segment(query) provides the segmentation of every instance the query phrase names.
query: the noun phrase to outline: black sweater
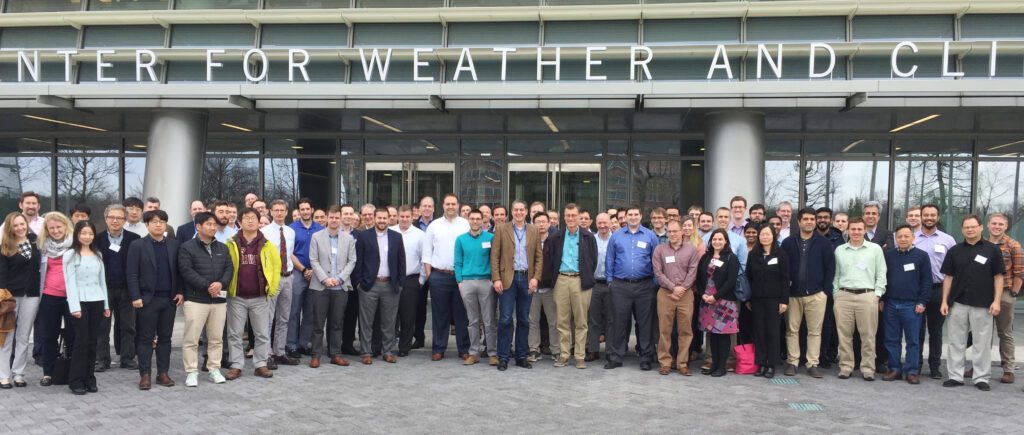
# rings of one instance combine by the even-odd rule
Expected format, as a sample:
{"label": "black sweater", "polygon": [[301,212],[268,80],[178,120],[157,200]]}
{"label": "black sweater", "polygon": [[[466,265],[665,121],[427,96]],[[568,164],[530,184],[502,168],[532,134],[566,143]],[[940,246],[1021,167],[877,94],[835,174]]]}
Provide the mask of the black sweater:
{"label": "black sweater", "polygon": [[33,234],[29,234],[29,241],[32,247],[31,259],[26,258],[18,252],[11,256],[0,255],[0,287],[9,290],[15,298],[25,296],[34,297],[40,297],[40,272],[41,258],[35,242],[37,237]]}
{"label": "black sweater", "polygon": [[776,246],[768,256],[763,255],[763,252],[756,248],[748,257],[746,271],[751,287],[753,299],[782,299],[784,304],[788,304],[790,285],[788,255]]}
{"label": "black sweater", "polygon": [[[719,259],[724,263],[722,267],[715,268],[711,278],[715,284],[716,292],[714,296],[717,299],[736,301],[735,288],[737,278],[739,271],[739,262],[736,256],[731,251],[727,250],[721,254]],[[699,296],[703,296],[707,288],[708,282],[708,278],[707,269],[713,258],[714,251],[709,248],[701,259],[698,266],[697,273],[697,288]]]}

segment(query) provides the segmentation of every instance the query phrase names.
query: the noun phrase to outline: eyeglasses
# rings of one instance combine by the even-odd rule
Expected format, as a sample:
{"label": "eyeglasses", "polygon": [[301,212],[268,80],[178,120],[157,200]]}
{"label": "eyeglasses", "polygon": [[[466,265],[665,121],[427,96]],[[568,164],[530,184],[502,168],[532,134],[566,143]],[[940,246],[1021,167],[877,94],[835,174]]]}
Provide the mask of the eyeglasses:
{"label": "eyeglasses", "polygon": [[114,221],[116,222],[125,220],[125,217],[117,216],[106,216],[105,218],[108,220]]}

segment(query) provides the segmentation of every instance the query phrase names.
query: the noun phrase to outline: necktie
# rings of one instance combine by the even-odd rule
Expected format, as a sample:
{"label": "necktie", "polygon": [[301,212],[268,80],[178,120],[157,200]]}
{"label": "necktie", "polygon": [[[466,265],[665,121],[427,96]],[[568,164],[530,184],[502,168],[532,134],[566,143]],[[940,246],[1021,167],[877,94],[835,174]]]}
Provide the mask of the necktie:
{"label": "necktie", "polygon": [[287,268],[288,263],[287,252],[286,240],[285,235],[283,230],[283,226],[279,227],[280,239],[280,244],[279,242],[280,250],[280,254],[282,262],[282,274],[287,273],[288,267]]}

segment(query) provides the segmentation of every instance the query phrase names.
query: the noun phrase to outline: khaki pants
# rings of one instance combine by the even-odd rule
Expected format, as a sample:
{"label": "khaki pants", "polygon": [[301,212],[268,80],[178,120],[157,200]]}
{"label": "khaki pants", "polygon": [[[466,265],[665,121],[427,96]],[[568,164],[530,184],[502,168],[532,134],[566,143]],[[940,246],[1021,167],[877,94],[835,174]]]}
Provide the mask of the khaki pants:
{"label": "khaki pants", "polygon": [[560,356],[567,359],[572,351],[577,361],[583,361],[585,357],[588,332],[588,315],[591,298],[591,289],[582,290],[580,276],[572,276],[558,275],[553,291],[557,316],[557,327],[559,339]]}
{"label": "khaki pants", "polygon": [[801,297],[790,297],[786,314],[787,324],[786,338],[788,359],[787,364],[798,366],[800,357],[799,332],[802,321],[807,323],[807,350],[806,354],[807,362],[806,367],[815,367],[819,365],[820,348],[822,327],[827,303],[827,296],[823,291],[813,295]]}
{"label": "khaki pants", "polygon": [[878,298],[873,291],[859,294],[839,290],[835,293],[834,311],[839,341],[840,373],[851,374],[854,368],[855,362],[853,347],[853,332],[855,328],[859,332],[861,343],[861,357],[860,370],[863,376],[873,376],[875,372],[875,340],[877,329],[879,310]]}
{"label": "khaki pants", "polygon": [[661,367],[671,367],[673,357],[670,353],[673,328],[673,321],[678,329],[677,345],[678,349],[675,358],[680,367],[686,366],[691,342],[693,337],[692,328],[692,320],[694,305],[694,299],[688,292],[677,301],[670,298],[671,290],[660,288],[657,295],[657,313],[659,336],[657,351],[658,361]]}
{"label": "khaki pants", "polygon": [[1016,301],[1016,297],[1012,296],[1008,288],[1002,291],[1001,308],[999,315],[995,317],[996,328],[999,341],[999,349],[1001,361],[1001,366],[1004,371],[1013,372],[1015,364],[1015,345],[1013,332],[1014,312]]}
{"label": "khaki pants", "polygon": [[186,301],[183,306],[185,321],[182,354],[184,369],[186,373],[198,372],[198,344],[204,327],[207,332],[207,353],[208,357],[207,368],[211,371],[219,369],[221,365],[224,327],[226,319],[226,303],[208,304]]}

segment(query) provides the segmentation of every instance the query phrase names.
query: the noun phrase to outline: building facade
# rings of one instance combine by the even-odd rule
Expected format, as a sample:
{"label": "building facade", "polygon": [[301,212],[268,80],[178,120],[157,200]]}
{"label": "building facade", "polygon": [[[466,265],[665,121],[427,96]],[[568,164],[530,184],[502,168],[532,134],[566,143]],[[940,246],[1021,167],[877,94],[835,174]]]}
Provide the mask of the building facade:
{"label": "building facade", "polygon": [[843,1],[491,0],[0,0],[0,204],[12,211],[22,190],[34,190],[44,197],[44,209],[66,210],[78,201],[98,206],[128,196],[159,196],[175,222],[183,221],[191,198],[240,200],[246,192],[293,201],[305,195],[321,206],[333,203],[402,204],[452,191],[474,205],[539,200],[555,207],[571,201],[593,210],[636,203],[648,210],[656,206],[723,205],[736,193],[773,208],[781,200],[857,214],[865,200],[882,201],[888,226],[902,222],[906,208],[929,201],[941,205],[944,225],[957,235],[962,214],[1001,211],[1011,216],[1013,236],[1020,238],[1024,106],[1024,7],[1012,1]]}

